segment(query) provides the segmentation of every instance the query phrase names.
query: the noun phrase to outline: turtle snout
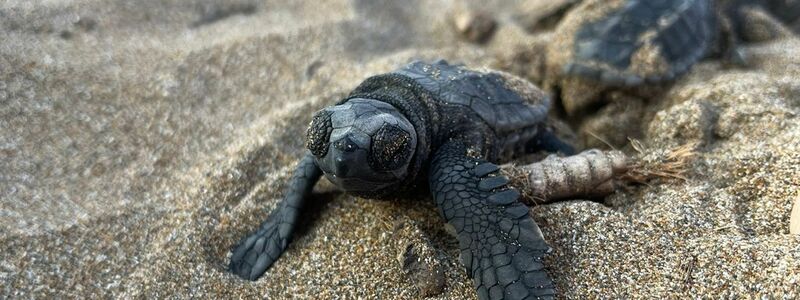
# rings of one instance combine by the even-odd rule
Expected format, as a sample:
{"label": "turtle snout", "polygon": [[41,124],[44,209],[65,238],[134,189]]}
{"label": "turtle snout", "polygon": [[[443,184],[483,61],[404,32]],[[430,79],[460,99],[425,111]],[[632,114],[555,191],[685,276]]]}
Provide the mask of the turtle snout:
{"label": "turtle snout", "polygon": [[353,140],[349,135],[337,141],[332,143],[330,151],[332,153],[326,158],[329,169],[335,176],[342,178],[368,176],[369,172],[367,170],[363,170],[364,166],[367,166],[367,154],[365,149]]}
{"label": "turtle snout", "polygon": [[337,174],[342,177],[346,177],[348,172],[348,165],[346,161],[342,158],[340,157],[341,158],[336,158],[334,162],[334,170],[335,174]]}

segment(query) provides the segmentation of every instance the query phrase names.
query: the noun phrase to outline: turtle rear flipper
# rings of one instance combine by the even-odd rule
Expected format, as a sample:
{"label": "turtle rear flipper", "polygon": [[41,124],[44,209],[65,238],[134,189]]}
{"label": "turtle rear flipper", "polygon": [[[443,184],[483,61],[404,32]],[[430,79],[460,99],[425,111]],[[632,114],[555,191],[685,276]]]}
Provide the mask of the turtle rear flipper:
{"label": "turtle rear flipper", "polygon": [[230,261],[229,270],[244,279],[257,280],[279,257],[289,244],[301,210],[313,187],[321,175],[320,169],[316,166],[313,156],[308,153],[299,163],[290,181],[285,196],[268,218],[260,226],[258,230],[241,240],[234,251]]}
{"label": "turtle rear flipper", "polygon": [[565,155],[573,155],[577,153],[574,146],[560,138],[552,129],[545,126],[541,126],[541,129],[537,135],[527,146],[527,152],[544,151],[554,153],[561,153]]}
{"label": "turtle rear flipper", "polygon": [[472,277],[480,299],[550,299],[554,297],[555,291],[553,284],[545,269],[542,259],[550,249],[544,240],[541,231],[530,216],[528,207],[518,201],[519,193],[515,190],[507,187],[508,179],[501,176],[496,176],[499,167],[493,164],[466,156],[466,147],[460,142],[451,142],[439,149],[432,161],[430,183],[432,193],[440,212],[450,225],[455,229],[461,251],[461,260]]}

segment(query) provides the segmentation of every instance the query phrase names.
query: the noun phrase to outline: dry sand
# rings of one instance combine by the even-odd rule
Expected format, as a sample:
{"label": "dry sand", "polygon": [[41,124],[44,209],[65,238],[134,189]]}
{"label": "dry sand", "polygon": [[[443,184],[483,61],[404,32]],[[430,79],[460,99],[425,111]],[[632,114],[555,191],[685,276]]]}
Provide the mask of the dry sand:
{"label": "dry sand", "polygon": [[[303,150],[303,136],[312,112],[335,101],[367,76],[388,71],[416,58],[443,58],[476,67],[502,66],[537,80],[538,54],[526,52],[549,40],[548,32],[531,36],[511,21],[524,2],[478,1],[269,1],[94,0],[44,1],[8,0],[0,4],[0,260],[0,298],[79,298],[93,296],[142,298],[187,297],[414,298],[419,294],[413,278],[404,274],[398,259],[407,241],[423,240],[445,274],[445,289],[437,299],[475,298],[471,282],[457,260],[457,241],[448,235],[427,196],[396,202],[365,200],[320,187],[295,242],[261,280],[247,283],[224,271],[230,250],[240,237],[256,227],[281,197],[281,187]],[[800,191],[800,41],[792,37],[748,46],[753,65],[750,69],[725,69],[716,61],[705,61],[639,112],[640,139],[655,151],[697,141],[699,155],[686,182],[656,183],[623,189],[599,203],[577,200],[533,207],[532,213],[554,250],[546,262],[562,296],[569,298],[732,297],[800,298],[800,235],[788,235],[792,203]],[[484,46],[462,42],[453,30],[451,12],[478,6],[499,20],[495,36]],[[412,229],[396,233],[397,221],[413,220]],[[509,57],[528,58],[509,65]],[[603,114],[613,120],[614,111]]]}

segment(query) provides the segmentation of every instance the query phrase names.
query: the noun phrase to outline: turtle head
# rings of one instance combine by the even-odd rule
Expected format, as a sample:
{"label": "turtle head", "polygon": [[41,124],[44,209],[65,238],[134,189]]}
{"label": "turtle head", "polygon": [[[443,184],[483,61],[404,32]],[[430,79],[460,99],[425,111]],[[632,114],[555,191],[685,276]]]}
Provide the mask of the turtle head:
{"label": "turtle head", "polygon": [[401,182],[408,174],[409,165],[414,155],[417,144],[417,136],[414,127],[403,114],[392,105],[377,100],[354,98],[342,104],[326,108],[315,114],[308,129],[306,146],[315,157],[317,164],[329,180],[347,191],[365,194],[376,193]]}

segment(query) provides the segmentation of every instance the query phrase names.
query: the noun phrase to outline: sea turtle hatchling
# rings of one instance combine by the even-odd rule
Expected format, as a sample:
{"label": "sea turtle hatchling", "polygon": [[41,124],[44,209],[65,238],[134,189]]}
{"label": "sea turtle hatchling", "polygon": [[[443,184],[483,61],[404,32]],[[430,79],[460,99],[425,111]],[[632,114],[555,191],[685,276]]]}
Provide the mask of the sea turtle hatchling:
{"label": "sea turtle hatchling", "polygon": [[299,213],[315,183],[324,174],[332,182],[351,194],[371,198],[391,198],[403,192],[412,192],[418,187],[428,186],[440,213],[456,233],[460,249],[460,258],[474,282],[480,299],[544,299],[553,297],[554,287],[541,260],[550,249],[537,225],[529,215],[529,208],[519,201],[520,194],[508,185],[509,180],[500,174],[497,164],[534,150],[573,152],[571,146],[559,140],[545,124],[551,102],[544,92],[528,82],[508,74],[493,71],[477,72],[441,61],[432,64],[416,61],[393,72],[368,78],[339,103],[315,113],[307,132],[307,154],[300,161],[282,201],[256,232],[242,240],[232,253],[230,271],[248,280],[256,280],[277,260],[290,241]]}
{"label": "sea turtle hatchling", "polygon": [[787,15],[783,20],[794,15],[773,11],[779,9],[786,11],[800,11],[800,1],[786,4],[784,0],[613,0],[586,0],[566,14],[555,31],[553,42],[547,46],[546,57],[545,89],[558,92],[565,111],[572,116],[599,101],[601,93],[609,89],[632,88],[656,85],[670,81],[685,73],[702,58],[715,55],[732,64],[744,64],[744,58],[737,45],[740,33],[748,23],[742,12],[746,9],[762,9],[779,16]]}

